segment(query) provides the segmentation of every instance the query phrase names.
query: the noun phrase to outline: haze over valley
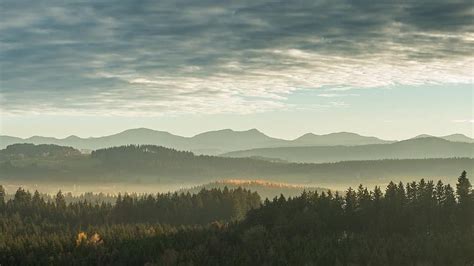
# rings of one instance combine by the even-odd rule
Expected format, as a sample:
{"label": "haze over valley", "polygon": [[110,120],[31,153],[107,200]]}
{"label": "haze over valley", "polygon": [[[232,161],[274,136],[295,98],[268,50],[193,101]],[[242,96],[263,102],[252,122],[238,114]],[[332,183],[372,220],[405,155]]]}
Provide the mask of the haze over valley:
{"label": "haze over valley", "polygon": [[[0,179],[7,185],[40,186],[61,188],[69,192],[74,185],[92,188],[92,192],[113,192],[126,191],[143,192],[150,192],[152,187],[158,191],[166,192],[230,179],[253,180],[266,180],[270,182],[280,182],[295,185],[323,187],[336,190],[362,183],[370,185],[382,185],[391,180],[404,181],[414,178],[441,178],[444,182],[453,183],[456,179],[452,173],[459,169],[472,170],[474,163],[474,144],[469,142],[459,142],[458,140],[470,141],[467,137],[450,141],[448,137],[421,136],[401,141],[386,141],[373,137],[366,137],[351,133],[337,133],[320,136],[309,134],[291,141],[271,138],[256,130],[242,131],[223,130],[203,133],[191,138],[186,138],[147,129],[133,129],[111,136],[100,138],[78,139],[74,142],[70,142],[72,138],[58,139],[39,137],[27,139],[16,139],[19,143],[9,145],[0,152]],[[267,147],[244,150],[238,150],[216,155],[206,155],[191,152],[193,147],[202,150],[228,150],[260,146]],[[51,143],[56,144],[34,144],[22,142]],[[86,148],[111,146],[92,150]],[[57,144],[70,144],[74,147],[61,146]],[[93,189],[95,184],[103,189]],[[177,147],[188,147],[180,151]]]}

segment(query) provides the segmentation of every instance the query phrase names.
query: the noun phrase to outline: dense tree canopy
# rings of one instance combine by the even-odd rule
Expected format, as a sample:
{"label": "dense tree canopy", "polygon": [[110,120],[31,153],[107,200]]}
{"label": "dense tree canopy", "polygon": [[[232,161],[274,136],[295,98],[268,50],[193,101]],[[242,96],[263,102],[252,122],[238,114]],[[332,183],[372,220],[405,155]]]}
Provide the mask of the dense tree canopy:
{"label": "dense tree canopy", "polygon": [[[63,147],[65,151],[54,156],[46,156],[46,154],[56,154],[53,150],[62,150],[61,146],[47,145],[17,144],[0,151],[0,179],[11,181],[48,182],[120,182],[143,183],[198,183],[211,182],[217,179],[230,178],[266,179],[274,181],[299,183],[336,184],[348,184],[389,182],[392,176],[409,177],[440,177],[449,176],[459,169],[472,169],[474,162],[472,158],[362,161],[351,161],[335,163],[315,164],[273,162],[248,158],[229,158],[213,156],[195,155],[190,152],[180,151],[152,145],[132,145],[109,148],[94,151],[90,154],[78,155],[68,151],[73,148]],[[25,157],[24,153],[32,155]],[[456,179],[445,180],[451,182]]]}
{"label": "dense tree canopy", "polygon": [[371,190],[361,185],[355,189],[350,188],[343,194],[328,192],[303,192],[300,196],[291,198],[279,197],[261,202],[258,194],[242,189],[229,190],[225,189],[202,190],[196,194],[119,195],[115,204],[80,201],[66,202],[64,195],[60,192],[50,201],[46,201],[37,191],[33,194],[20,188],[11,199],[5,202],[0,189],[0,265],[32,264],[81,265],[143,265],[147,263],[162,265],[403,265],[470,265],[474,260],[474,195],[466,172],[459,177],[455,190],[448,184],[423,180],[406,183],[389,183],[384,192],[379,186]]}

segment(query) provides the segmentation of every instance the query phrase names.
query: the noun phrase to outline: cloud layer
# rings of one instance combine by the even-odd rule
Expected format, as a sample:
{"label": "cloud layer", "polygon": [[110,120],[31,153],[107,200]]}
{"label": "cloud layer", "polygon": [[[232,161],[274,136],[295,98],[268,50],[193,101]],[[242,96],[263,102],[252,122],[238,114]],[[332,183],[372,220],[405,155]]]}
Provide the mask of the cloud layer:
{"label": "cloud layer", "polygon": [[474,31],[474,6],[471,1],[323,1],[180,1],[174,0],[152,1],[113,1],[107,0],[85,1],[41,1],[5,0],[0,3],[0,24],[1,110],[5,115],[28,113],[55,114],[133,115],[150,116],[185,113],[251,113],[292,107],[285,98],[294,91],[305,89],[332,88],[334,93],[321,92],[321,97],[337,97],[337,90],[403,85],[462,83],[472,83]]}

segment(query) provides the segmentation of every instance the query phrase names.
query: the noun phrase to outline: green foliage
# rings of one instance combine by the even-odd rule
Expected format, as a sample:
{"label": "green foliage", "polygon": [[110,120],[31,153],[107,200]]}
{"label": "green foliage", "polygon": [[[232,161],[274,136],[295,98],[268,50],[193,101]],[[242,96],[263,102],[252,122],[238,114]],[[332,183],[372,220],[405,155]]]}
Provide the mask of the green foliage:
{"label": "green foliage", "polygon": [[463,174],[459,180],[456,192],[448,185],[423,180],[406,184],[390,182],[384,193],[377,187],[372,191],[361,185],[356,190],[348,189],[345,195],[329,192],[303,192],[300,196],[286,198],[282,195],[261,203],[258,194],[242,189],[203,190],[196,194],[119,195],[115,204],[75,201],[65,204],[62,193],[58,193],[53,200],[47,201],[36,191],[32,198],[30,193],[21,189],[0,210],[0,264],[5,265],[177,265],[470,265],[474,260],[474,224],[472,220],[465,220],[466,213],[474,213],[473,205],[465,205],[458,195],[464,195],[472,199],[474,193],[468,183],[467,175]]}
{"label": "green foliage", "polygon": [[5,199],[6,193],[4,188],[1,184],[0,186],[0,208],[3,208],[5,203]]}
{"label": "green foliage", "polygon": [[[468,158],[401,160],[360,161],[319,164],[280,163],[244,158],[229,158],[210,156],[197,156],[190,152],[178,151],[162,147],[149,145],[131,145],[98,150],[89,155],[71,156],[67,155],[26,157],[9,155],[7,159],[0,157],[0,180],[39,182],[113,182],[170,183],[199,183],[213,181],[217,179],[228,178],[264,179],[281,182],[304,183],[348,184],[388,182],[392,177],[435,177],[450,176],[452,172],[461,169],[471,169],[474,164],[474,159]],[[26,146],[37,151],[29,153],[36,154],[42,154],[44,146]]]}
{"label": "green foliage", "polygon": [[37,145],[25,143],[23,144],[13,144],[8,146],[4,149],[0,151],[0,158],[6,158],[13,159],[18,158],[47,157],[61,157],[78,156],[82,154],[79,151],[71,147],[60,146],[51,144],[43,144]]}
{"label": "green foliage", "polygon": [[217,181],[197,186],[187,189],[187,188],[179,190],[185,192],[195,193],[199,192],[203,188],[207,189],[218,188],[224,189],[226,187],[230,189],[235,189],[241,187],[258,193],[263,199],[267,198],[271,199],[281,194],[292,197],[300,195],[304,191],[316,191],[320,192],[327,191],[330,189],[320,187],[310,186],[296,185],[285,183],[279,183],[260,180],[229,179],[231,180],[227,180]]}

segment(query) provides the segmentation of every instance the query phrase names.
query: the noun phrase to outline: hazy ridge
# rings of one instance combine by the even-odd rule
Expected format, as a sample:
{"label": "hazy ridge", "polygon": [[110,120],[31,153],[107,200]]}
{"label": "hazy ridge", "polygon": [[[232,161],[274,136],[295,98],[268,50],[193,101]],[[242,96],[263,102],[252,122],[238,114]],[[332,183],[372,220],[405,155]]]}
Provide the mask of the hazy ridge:
{"label": "hazy ridge", "polygon": [[219,189],[223,189],[226,187],[229,189],[235,189],[240,187],[248,190],[257,192],[263,199],[267,198],[272,199],[281,195],[283,195],[286,197],[293,197],[298,196],[304,191],[316,191],[319,193],[326,192],[330,189],[308,185],[301,185],[278,182],[274,182],[265,180],[254,180],[232,179],[227,179],[208,183],[190,188],[181,189],[177,192],[189,192],[195,194],[204,189],[211,189],[215,188]]}
{"label": "hazy ridge", "polygon": [[439,178],[451,182],[454,175],[461,169],[472,171],[474,164],[473,158],[372,160],[350,161],[317,164],[307,163],[281,163],[249,158],[230,158],[213,156],[195,155],[191,152],[179,151],[162,147],[146,145],[138,146],[124,146],[98,150],[88,154],[81,154],[73,149],[54,145],[17,144],[0,151],[0,180],[21,180],[30,182],[115,183],[127,182],[137,184],[196,184],[210,182],[223,179],[263,179],[271,181],[313,185],[330,187],[334,184],[355,185],[362,183],[370,184],[377,183],[383,183],[390,179],[399,180],[424,177]]}
{"label": "hazy ridge", "polygon": [[229,157],[257,157],[272,158],[295,162],[318,163],[341,161],[366,160],[395,159],[418,159],[431,158],[474,157],[474,144],[448,141],[440,138],[430,137],[424,137],[407,140],[389,144],[376,144],[353,146],[328,146],[294,147],[262,148],[226,153],[222,155]]}
{"label": "hazy ridge", "polygon": [[[396,141],[386,140],[370,136],[364,136],[354,133],[346,132],[342,132],[319,135],[308,133],[292,140],[288,140],[270,137],[256,129],[241,131],[235,131],[230,129],[226,129],[206,132],[190,137],[186,137],[175,135],[165,131],[160,131],[143,128],[131,129],[115,134],[101,137],[81,138],[73,135],[62,139],[49,137],[35,136],[28,138],[21,138],[9,136],[0,136],[0,149],[6,148],[9,145],[19,143],[46,144],[54,144],[64,146],[70,146],[85,151],[132,144],[142,144],[157,145],[175,149],[192,151],[198,154],[216,155],[228,152],[260,148],[287,147],[324,146],[353,146],[375,144],[386,144],[393,143]],[[438,138],[456,142],[468,142],[472,143],[474,140],[461,134],[454,134]],[[420,135],[414,138],[433,137],[429,135]]]}
{"label": "hazy ridge", "polygon": [[62,139],[47,137],[35,136],[25,139],[7,136],[0,136],[0,148],[4,148],[9,145],[17,143],[48,144],[53,144],[73,147],[77,149],[87,150],[91,150],[131,144],[143,144],[156,145],[183,150],[188,150],[200,154],[206,154],[213,155],[237,150],[268,147],[293,146],[322,145],[358,145],[382,143],[390,143],[391,141],[382,140],[374,137],[369,137],[363,136],[353,133],[342,132],[323,135],[306,134],[293,140],[287,140],[270,137],[255,129],[243,131],[236,131],[229,129],[205,132],[191,137],[184,137],[176,135],[163,131],[159,131],[143,128],[128,130],[112,135],[102,137],[86,138],[81,138],[76,136],[72,136]]}

